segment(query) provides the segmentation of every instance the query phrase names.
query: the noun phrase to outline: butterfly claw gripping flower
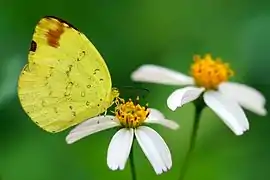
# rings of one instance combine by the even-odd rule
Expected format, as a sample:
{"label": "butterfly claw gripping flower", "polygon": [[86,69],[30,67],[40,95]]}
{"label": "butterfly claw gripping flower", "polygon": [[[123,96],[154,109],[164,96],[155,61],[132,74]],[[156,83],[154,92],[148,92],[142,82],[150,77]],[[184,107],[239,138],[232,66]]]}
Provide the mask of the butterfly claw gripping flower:
{"label": "butterfly claw gripping flower", "polygon": [[80,139],[97,132],[115,127],[121,127],[113,137],[110,142],[107,154],[107,163],[109,168],[113,170],[123,170],[129,156],[133,142],[135,136],[140,146],[157,174],[168,171],[171,168],[172,164],[171,154],[169,149],[165,142],[162,138],[156,131],[144,125],[148,123],[154,123],[159,124],[174,130],[178,128],[178,124],[173,121],[165,119],[162,113],[156,109],[152,109],[134,102],[131,99],[127,101],[119,98],[119,102],[116,102],[116,107],[113,115],[100,116],[92,118],[78,125],[70,132],[66,138],[67,143],[71,144]]}
{"label": "butterfly claw gripping flower", "polygon": [[186,75],[166,68],[154,65],[144,65],[140,67],[132,73],[131,77],[134,81],[158,83],[168,85],[184,85],[185,87],[174,91],[167,99],[167,104],[170,109],[174,111],[185,104],[195,100],[202,95],[205,102],[224,122],[236,135],[240,135],[249,129],[249,124],[242,107],[262,116],[266,115],[267,113],[266,109],[264,108],[266,101],[263,95],[255,89],[246,85],[233,82],[228,82],[229,78],[235,73],[230,68],[228,64],[224,63],[219,59],[213,60],[211,56],[208,54],[204,57],[194,56],[194,62],[191,66],[191,72],[192,77]]}

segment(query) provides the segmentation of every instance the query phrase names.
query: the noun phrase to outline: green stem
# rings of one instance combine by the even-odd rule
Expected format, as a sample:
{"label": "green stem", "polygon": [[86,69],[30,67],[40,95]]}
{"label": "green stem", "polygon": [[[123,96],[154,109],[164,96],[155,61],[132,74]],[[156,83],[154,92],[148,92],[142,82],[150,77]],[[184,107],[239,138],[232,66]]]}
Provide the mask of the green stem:
{"label": "green stem", "polygon": [[129,157],[130,162],[130,166],[131,172],[132,180],[136,180],[136,174],[135,170],[134,157],[133,149],[133,145],[132,145]]}
{"label": "green stem", "polygon": [[183,164],[181,168],[179,180],[183,180],[186,174],[188,166],[189,161],[191,157],[192,153],[194,149],[196,139],[198,130],[199,128],[199,121],[203,108],[204,110],[205,105],[203,102],[198,99],[199,100],[195,102],[195,111],[194,122],[191,136],[189,148],[185,158],[183,162]]}

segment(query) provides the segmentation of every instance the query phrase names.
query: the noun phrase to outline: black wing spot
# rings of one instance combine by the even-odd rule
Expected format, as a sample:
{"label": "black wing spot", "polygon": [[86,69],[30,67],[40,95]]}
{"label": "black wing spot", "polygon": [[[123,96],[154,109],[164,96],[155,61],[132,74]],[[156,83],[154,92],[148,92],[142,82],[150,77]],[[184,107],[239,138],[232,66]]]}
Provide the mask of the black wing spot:
{"label": "black wing spot", "polygon": [[101,78],[100,77],[100,81],[103,81],[105,79]]}
{"label": "black wing spot", "polygon": [[93,73],[94,75],[98,73],[97,72],[101,71],[99,70],[101,69],[95,69]]}
{"label": "black wing spot", "polygon": [[69,95],[71,94],[67,95],[67,97],[65,94],[65,96],[68,101],[72,101],[72,99]]}
{"label": "black wing spot", "polygon": [[67,86],[66,89],[66,93],[65,91],[64,96],[69,96],[70,95],[70,91],[72,88],[74,84],[74,83],[70,81]]}
{"label": "black wing spot", "polygon": [[69,78],[70,74],[70,73],[72,70],[73,65],[69,65],[68,67],[68,71],[67,69],[66,73]]}
{"label": "black wing spot", "polygon": [[37,48],[37,43],[33,40],[32,39],[30,47],[30,51],[35,52]]}
{"label": "black wing spot", "polygon": [[72,111],[72,115],[75,117],[76,116],[76,112],[74,111]]}
{"label": "black wing spot", "polygon": [[101,104],[96,105],[99,107],[100,105]]}
{"label": "black wing spot", "polygon": [[90,102],[88,100],[86,103],[86,106],[89,106],[90,104]]}
{"label": "black wing spot", "polygon": [[39,124],[39,122],[37,121],[34,122],[37,124]]}
{"label": "black wing spot", "polygon": [[70,104],[69,108],[72,110],[73,108]]}
{"label": "black wing spot", "polygon": [[81,61],[82,60],[86,53],[84,50],[83,51],[79,53],[79,58],[78,56],[77,61]]}
{"label": "black wing spot", "polygon": [[92,87],[92,85],[87,85],[87,87],[88,89]]}
{"label": "black wing spot", "polygon": [[102,97],[100,100],[101,101],[103,101]]}

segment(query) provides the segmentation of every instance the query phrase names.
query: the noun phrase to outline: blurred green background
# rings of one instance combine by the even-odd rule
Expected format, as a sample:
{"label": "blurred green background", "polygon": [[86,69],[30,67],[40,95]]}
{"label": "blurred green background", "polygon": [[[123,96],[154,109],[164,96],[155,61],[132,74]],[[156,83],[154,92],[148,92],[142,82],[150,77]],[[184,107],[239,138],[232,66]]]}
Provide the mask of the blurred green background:
{"label": "blurred green background", "polygon": [[[106,155],[109,142],[115,130],[110,130],[95,134],[71,145],[65,144],[65,137],[69,130],[56,134],[50,134],[40,129],[31,121],[21,108],[16,92],[17,79],[20,70],[26,62],[29,47],[34,27],[40,18],[46,15],[54,15],[66,20],[86,34],[103,56],[111,72],[114,86],[134,85],[130,78],[130,73],[142,64],[151,63],[163,66],[187,73],[194,54],[200,54],[211,53],[230,63],[237,75],[232,79],[258,88],[269,100],[270,94],[270,83],[269,79],[270,63],[270,1],[260,0],[202,0],[192,1],[184,0],[156,1],[152,0],[142,1],[131,1],[81,0],[75,1],[53,0],[40,1],[30,0],[23,1],[16,0],[1,2],[0,15],[0,65],[0,112],[1,116],[0,133],[0,180],[57,180],[61,179],[70,180],[93,180],[110,179],[125,180],[131,178],[128,163],[124,171],[110,171],[106,164]],[[242,136],[236,137],[212,111],[206,109],[203,114],[196,146],[189,168],[186,180],[196,180],[200,179],[213,180],[265,180],[270,179],[270,124],[269,117],[260,117],[250,112],[246,112],[252,128]],[[147,99],[152,107],[162,110],[168,118],[173,119],[180,123],[181,127],[178,131],[172,131],[159,126],[155,126],[170,147],[173,158],[173,168],[168,172],[156,177],[153,169],[136,143],[135,162],[138,180],[154,179],[161,180],[173,180],[178,178],[181,164],[188,147],[189,137],[192,125],[194,107],[191,103],[175,112],[170,112],[166,105],[166,98],[176,87],[148,84],[143,85],[151,91]]]}

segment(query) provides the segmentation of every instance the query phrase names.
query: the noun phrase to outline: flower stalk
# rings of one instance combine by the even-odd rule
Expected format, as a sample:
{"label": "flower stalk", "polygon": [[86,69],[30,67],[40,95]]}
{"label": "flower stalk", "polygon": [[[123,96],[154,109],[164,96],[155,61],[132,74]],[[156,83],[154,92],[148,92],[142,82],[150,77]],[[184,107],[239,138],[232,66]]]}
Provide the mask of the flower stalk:
{"label": "flower stalk", "polygon": [[195,114],[194,119],[192,132],[190,140],[189,148],[182,165],[180,173],[179,180],[183,180],[187,172],[188,166],[192,153],[194,149],[196,140],[197,134],[199,127],[199,121],[203,110],[205,106],[205,104],[202,98],[200,98],[195,101],[194,100],[195,110]]}
{"label": "flower stalk", "polygon": [[[132,180],[136,180],[136,173],[135,169],[134,156],[134,150],[133,145],[132,145],[129,157],[130,165],[131,174]],[[133,143],[134,145],[134,142]]]}

